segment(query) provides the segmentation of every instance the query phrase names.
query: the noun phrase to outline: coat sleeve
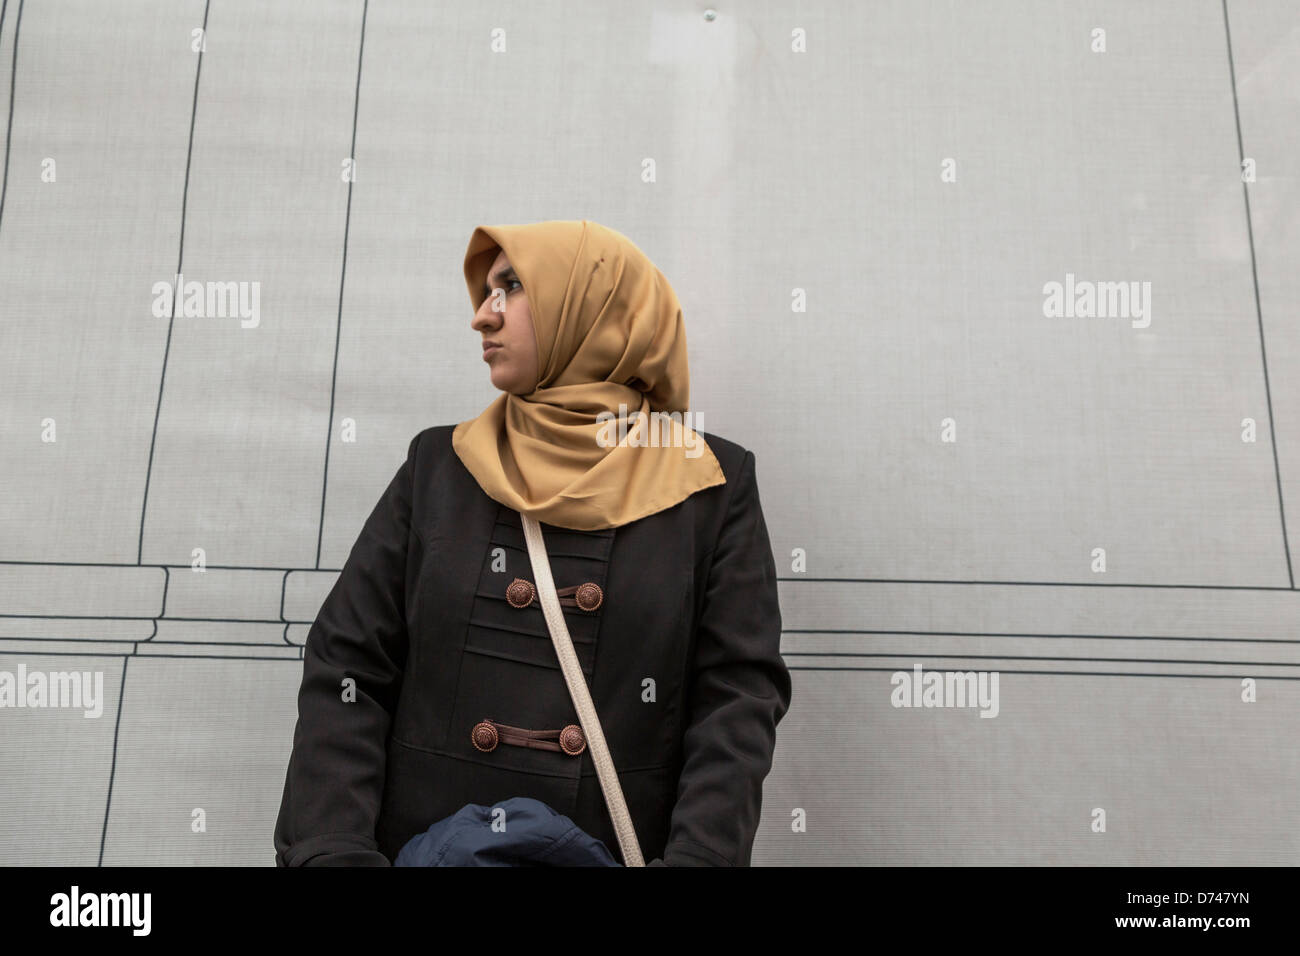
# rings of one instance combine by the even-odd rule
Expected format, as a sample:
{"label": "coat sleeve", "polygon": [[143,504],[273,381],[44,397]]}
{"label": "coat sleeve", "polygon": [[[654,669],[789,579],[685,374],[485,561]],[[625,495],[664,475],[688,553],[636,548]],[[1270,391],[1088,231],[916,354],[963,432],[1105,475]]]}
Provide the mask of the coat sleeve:
{"label": "coat sleeve", "polygon": [[[366,521],[337,580],[318,613],[305,642],[303,674],[298,696],[298,717],[274,838],[277,866],[387,866],[391,863],[379,850],[374,834],[385,778],[388,733],[398,697],[408,649],[405,615],[405,586],[408,555],[413,470],[419,434],[408,447],[408,455]],[[345,678],[355,682],[355,690],[345,695]]]}
{"label": "coat sleeve", "polygon": [[775,564],[757,490],[754,455],[746,450],[712,557],[702,613],[697,625],[695,657],[689,687],[690,713],[683,743],[683,763],[664,856],[648,865],[687,866],[748,866],[760,816],[763,782],[772,765],[776,726],[789,708],[792,680],[780,652],[781,622]]}

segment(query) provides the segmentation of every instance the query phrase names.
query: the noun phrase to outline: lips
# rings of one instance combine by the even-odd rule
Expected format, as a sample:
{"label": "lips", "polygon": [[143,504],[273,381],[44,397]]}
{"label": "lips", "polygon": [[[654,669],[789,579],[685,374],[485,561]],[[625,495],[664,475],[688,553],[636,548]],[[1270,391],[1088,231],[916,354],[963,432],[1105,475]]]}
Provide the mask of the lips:
{"label": "lips", "polygon": [[486,358],[490,355],[500,350],[502,346],[496,343],[484,343],[483,350],[483,357]]}

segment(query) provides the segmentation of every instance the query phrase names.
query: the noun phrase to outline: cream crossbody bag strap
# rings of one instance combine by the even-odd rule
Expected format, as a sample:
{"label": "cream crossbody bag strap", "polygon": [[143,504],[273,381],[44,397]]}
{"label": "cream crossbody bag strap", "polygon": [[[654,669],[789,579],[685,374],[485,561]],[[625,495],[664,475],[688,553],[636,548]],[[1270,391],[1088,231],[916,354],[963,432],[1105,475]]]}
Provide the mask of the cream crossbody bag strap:
{"label": "cream crossbody bag strap", "polygon": [[612,759],[559,603],[540,526],[535,519],[520,513],[522,525],[529,552],[537,592],[567,686],[578,714],[581,726],[588,743],[625,865],[631,867],[645,865]]}

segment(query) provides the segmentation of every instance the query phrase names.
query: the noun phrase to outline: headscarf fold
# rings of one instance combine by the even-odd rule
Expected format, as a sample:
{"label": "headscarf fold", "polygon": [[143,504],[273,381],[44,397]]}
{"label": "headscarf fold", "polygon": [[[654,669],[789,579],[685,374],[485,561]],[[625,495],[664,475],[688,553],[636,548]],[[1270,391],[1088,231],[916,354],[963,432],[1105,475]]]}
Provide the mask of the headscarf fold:
{"label": "headscarf fold", "polygon": [[700,434],[691,427],[687,349],[681,306],[668,280],[640,249],[619,232],[587,220],[479,227],[472,233],[463,267],[474,311],[482,305],[489,270],[499,251],[504,250],[527,296],[538,344],[538,380],[527,394],[502,393],[479,416],[456,425],[452,439],[454,451],[491,499],[556,527],[589,530],[614,528],[673,506],[701,489],[726,483],[720,464]]}

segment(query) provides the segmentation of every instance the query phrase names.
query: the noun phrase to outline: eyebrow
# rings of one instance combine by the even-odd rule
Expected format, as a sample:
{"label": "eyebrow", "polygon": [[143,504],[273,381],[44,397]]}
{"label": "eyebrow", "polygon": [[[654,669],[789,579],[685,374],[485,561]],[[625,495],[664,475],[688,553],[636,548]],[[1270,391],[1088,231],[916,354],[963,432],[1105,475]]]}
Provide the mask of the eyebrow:
{"label": "eyebrow", "polygon": [[508,265],[489,276],[489,283],[484,288],[485,297],[490,297],[492,293],[493,288],[498,287],[502,281],[510,278],[519,279],[512,265]]}

